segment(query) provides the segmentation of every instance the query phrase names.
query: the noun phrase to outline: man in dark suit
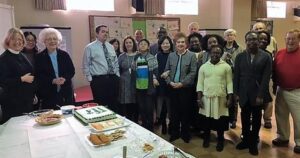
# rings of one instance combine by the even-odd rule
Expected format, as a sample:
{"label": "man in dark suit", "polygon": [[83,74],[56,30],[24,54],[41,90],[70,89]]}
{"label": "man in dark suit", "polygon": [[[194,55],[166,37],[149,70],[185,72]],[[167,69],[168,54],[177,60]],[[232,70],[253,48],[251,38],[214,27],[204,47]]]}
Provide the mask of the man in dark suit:
{"label": "man in dark suit", "polygon": [[258,38],[258,33],[249,31],[245,36],[246,44],[246,50],[241,53],[236,57],[234,70],[234,88],[235,100],[239,102],[241,109],[242,130],[243,140],[235,147],[240,150],[248,148],[251,155],[258,155],[257,141],[259,137],[259,132],[261,124],[262,110],[264,103],[270,102],[272,98],[268,94],[270,77],[271,73],[271,63],[272,59],[267,53],[263,51],[258,48],[259,43]]}

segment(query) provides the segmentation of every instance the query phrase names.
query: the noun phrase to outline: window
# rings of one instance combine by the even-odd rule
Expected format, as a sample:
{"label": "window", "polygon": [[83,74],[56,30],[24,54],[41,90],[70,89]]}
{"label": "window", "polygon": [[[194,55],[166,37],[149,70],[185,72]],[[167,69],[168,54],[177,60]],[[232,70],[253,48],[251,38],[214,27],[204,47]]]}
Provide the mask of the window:
{"label": "window", "polygon": [[267,17],[270,18],[286,18],[286,2],[281,2],[267,1]]}
{"label": "window", "polygon": [[198,15],[198,0],[165,0],[165,14],[175,14],[192,15]]}
{"label": "window", "polygon": [[68,10],[88,10],[105,11],[114,11],[114,0],[66,0],[67,11]]}

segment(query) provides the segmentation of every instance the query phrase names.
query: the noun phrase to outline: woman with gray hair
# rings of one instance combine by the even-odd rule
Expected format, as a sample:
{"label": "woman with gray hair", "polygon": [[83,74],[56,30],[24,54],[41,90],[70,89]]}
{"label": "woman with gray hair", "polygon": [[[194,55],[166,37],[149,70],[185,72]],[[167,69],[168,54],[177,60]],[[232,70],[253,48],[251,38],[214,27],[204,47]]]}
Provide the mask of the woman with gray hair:
{"label": "woman with gray hair", "polygon": [[4,93],[2,97],[1,102],[3,114],[3,118],[0,124],[5,122],[12,117],[19,116],[23,114],[31,111],[33,107],[33,100],[36,89],[36,84],[34,76],[33,68],[27,59],[23,56],[21,52],[25,44],[25,38],[22,31],[17,28],[11,28],[8,32],[5,38],[4,45],[5,51],[0,57],[0,85],[3,89]]}
{"label": "woman with gray hair", "polygon": [[44,43],[46,47],[42,52],[37,55],[36,62],[36,75],[38,83],[38,93],[41,99],[43,109],[55,109],[59,108],[55,105],[65,105],[74,103],[73,89],[71,80],[75,74],[75,69],[72,61],[69,55],[66,51],[59,49],[58,47],[62,40],[62,36],[60,32],[56,29],[52,28],[45,28],[40,32],[39,37],[40,42]]}
{"label": "woman with gray hair", "polygon": [[[232,70],[234,69],[234,64],[236,56],[241,53],[244,49],[237,43],[236,38],[237,33],[236,30],[232,29],[228,29],[224,32],[224,36],[225,42],[223,46],[224,46],[224,52],[221,58],[223,60],[231,66]],[[230,128],[235,129],[236,127],[237,118],[238,110],[238,103],[236,102],[231,102],[232,104],[229,108],[229,114]]]}

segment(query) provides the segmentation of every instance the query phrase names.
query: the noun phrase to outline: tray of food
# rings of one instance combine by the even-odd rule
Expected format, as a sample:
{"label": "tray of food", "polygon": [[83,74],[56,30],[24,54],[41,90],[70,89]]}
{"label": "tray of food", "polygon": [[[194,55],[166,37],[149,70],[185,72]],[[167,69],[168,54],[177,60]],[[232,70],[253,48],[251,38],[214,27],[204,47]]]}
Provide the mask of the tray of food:
{"label": "tray of food", "polygon": [[90,123],[89,125],[93,132],[102,132],[116,129],[129,126],[131,123],[125,119],[123,118],[115,118],[117,119],[113,119],[105,121],[93,123]]}
{"label": "tray of food", "polygon": [[102,133],[90,133],[90,135],[87,135],[86,138],[87,141],[90,146],[97,147],[108,145],[112,142],[117,141],[121,139],[122,139],[126,138],[125,134],[125,130],[115,130],[115,131],[108,134]]}
{"label": "tray of food", "polygon": [[50,112],[43,113],[39,115],[39,116],[35,118],[35,121],[40,125],[44,126],[56,124],[60,122],[62,121],[60,120],[64,117],[62,115],[58,114],[54,114],[53,111],[48,111]]}
{"label": "tray of food", "polygon": [[90,135],[86,136],[86,139],[89,145],[94,147],[98,147],[103,146],[110,144],[112,140],[111,140],[109,136],[103,133],[98,134],[92,133]]}

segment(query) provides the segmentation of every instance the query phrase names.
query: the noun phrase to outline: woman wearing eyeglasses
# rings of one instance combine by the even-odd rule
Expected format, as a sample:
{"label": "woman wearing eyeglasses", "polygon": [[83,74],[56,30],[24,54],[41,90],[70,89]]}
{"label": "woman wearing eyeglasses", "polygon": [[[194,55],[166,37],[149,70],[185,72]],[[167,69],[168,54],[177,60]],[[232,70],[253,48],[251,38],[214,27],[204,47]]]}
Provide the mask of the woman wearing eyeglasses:
{"label": "woman wearing eyeglasses", "polygon": [[33,105],[32,106],[34,96],[36,89],[36,82],[33,69],[31,65],[21,52],[24,47],[25,42],[25,38],[22,31],[17,28],[11,28],[8,32],[6,37],[4,43],[5,52],[0,56],[0,87],[3,87],[4,93],[1,102],[3,115],[3,119],[0,123],[4,123],[12,117],[19,116],[25,113],[32,111]]}
{"label": "woman wearing eyeglasses", "polygon": [[72,82],[71,80],[75,74],[75,69],[72,61],[70,57],[67,52],[58,48],[62,40],[62,36],[60,32],[53,28],[46,28],[41,31],[39,35],[39,39],[46,47],[42,52],[37,55],[36,62],[36,75],[38,82],[38,91],[40,98],[42,101],[42,109],[57,109],[59,104],[61,106],[64,105],[73,104],[74,100]]}
{"label": "woman wearing eyeglasses", "polygon": [[34,67],[35,63],[35,60],[34,60],[38,52],[38,48],[36,44],[37,44],[37,39],[36,35],[31,32],[24,32],[25,40],[26,38],[26,43],[24,48],[22,52],[28,60],[33,67]]}

